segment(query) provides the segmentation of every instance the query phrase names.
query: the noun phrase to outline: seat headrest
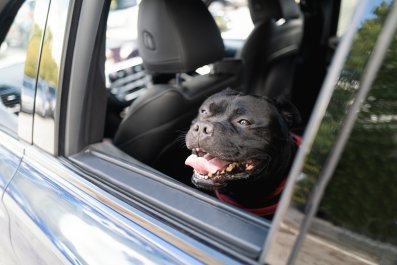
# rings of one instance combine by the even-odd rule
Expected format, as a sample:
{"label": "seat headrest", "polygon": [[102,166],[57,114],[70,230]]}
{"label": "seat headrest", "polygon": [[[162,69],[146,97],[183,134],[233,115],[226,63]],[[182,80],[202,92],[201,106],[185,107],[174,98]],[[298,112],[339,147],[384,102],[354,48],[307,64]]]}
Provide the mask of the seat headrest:
{"label": "seat headrest", "polygon": [[224,53],[223,41],[221,37],[220,32],[213,18],[202,0],[144,0],[140,3],[138,19],[138,48],[146,70],[150,72],[163,73],[178,73],[191,71],[197,68],[214,62],[221,59]]}
{"label": "seat headrest", "polygon": [[249,0],[249,5],[252,21],[253,19],[254,24],[258,23],[270,18],[274,19],[278,19],[283,18],[286,20],[298,18],[301,16],[300,8],[299,7],[295,0]]}

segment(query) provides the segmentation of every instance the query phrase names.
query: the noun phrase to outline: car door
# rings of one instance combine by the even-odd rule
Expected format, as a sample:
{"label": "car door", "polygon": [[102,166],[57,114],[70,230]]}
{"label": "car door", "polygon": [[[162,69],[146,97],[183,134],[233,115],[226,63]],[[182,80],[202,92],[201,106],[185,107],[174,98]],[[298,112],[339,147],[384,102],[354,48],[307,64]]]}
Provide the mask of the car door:
{"label": "car door", "polygon": [[111,145],[101,141],[100,127],[104,125],[99,117],[104,116],[103,93],[99,90],[104,70],[99,61],[101,57],[95,55],[105,49],[102,40],[105,31],[106,17],[111,1],[36,0],[33,17],[33,24],[28,41],[26,60],[22,69],[21,107],[18,116],[17,142],[22,144],[23,157],[15,162],[14,171],[8,179],[2,200],[9,222],[7,232],[18,264],[188,264],[213,263],[236,264],[241,262],[254,263],[260,252],[269,227],[269,222],[217,202],[190,189],[177,187],[176,182],[124,154]]}

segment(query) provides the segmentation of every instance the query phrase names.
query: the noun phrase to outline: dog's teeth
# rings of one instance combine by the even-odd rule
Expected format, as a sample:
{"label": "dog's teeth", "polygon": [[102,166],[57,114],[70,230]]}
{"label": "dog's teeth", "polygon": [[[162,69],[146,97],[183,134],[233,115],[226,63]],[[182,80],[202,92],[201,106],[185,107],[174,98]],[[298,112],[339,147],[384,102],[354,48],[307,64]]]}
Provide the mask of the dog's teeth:
{"label": "dog's teeth", "polygon": [[209,177],[211,178],[213,175],[212,173],[209,173],[208,176]]}
{"label": "dog's teeth", "polygon": [[254,165],[250,164],[246,164],[246,170],[252,170],[254,167]]}
{"label": "dog's teeth", "polygon": [[231,165],[230,163],[226,169],[227,172],[231,172],[235,167],[235,165],[233,162]]}

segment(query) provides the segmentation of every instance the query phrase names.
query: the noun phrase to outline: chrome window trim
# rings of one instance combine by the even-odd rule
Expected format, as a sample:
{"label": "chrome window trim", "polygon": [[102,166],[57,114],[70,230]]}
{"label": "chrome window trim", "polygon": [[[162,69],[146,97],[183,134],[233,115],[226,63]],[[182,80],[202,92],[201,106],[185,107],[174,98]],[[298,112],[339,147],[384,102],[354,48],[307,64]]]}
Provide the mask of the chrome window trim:
{"label": "chrome window trim", "polygon": [[264,265],[274,243],[274,240],[287,211],[289,205],[292,199],[293,192],[295,183],[299,177],[306,157],[309,153],[321,123],[323,117],[329,104],[332,95],[337,81],[349,51],[359,24],[360,23],[365,10],[369,2],[368,0],[364,0],[359,3],[354,14],[351,25],[342,38],[338,48],[333,58],[328,74],[327,74],[315,105],[311,116],[302,139],[302,143],[296,156],[290,172],[288,181],[285,188],[279,205],[266,241],[264,245],[262,253],[260,257],[260,263]]}

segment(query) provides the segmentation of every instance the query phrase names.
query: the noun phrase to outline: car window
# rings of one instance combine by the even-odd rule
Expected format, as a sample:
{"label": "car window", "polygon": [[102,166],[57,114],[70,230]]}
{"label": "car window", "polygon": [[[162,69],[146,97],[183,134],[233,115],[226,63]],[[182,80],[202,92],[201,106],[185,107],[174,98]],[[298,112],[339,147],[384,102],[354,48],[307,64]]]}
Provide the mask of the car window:
{"label": "car window", "polygon": [[338,23],[337,28],[337,36],[340,37],[344,34],[347,28],[351,22],[351,19],[354,11],[357,4],[357,0],[342,0],[340,4],[341,5],[340,7]]}
{"label": "car window", "polygon": [[0,54],[0,118],[1,125],[7,128],[16,134],[17,130],[17,117],[20,111],[21,91],[24,81],[24,67],[28,46],[28,42],[33,23],[33,9],[34,11],[36,1],[32,0],[24,2],[20,8],[6,36],[5,40],[1,43]]}
{"label": "car window", "polygon": [[[395,35],[391,44],[387,49],[385,57],[370,91],[366,97],[335,171],[326,189],[308,236],[303,244],[308,248],[312,243],[313,236],[321,239],[325,243],[334,245],[338,251],[348,251],[355,254],[344,255],[342,264],[351,264],[357,261],[361,261],[365,264],[392,264],[396,262],[397,244],[397,203],[397,186],[395,182],[397,171],[397,143],[396,136],[397,118],[396,114],[397,98],[396,81],[397,39]],[[323,122],[314,147],[318,156],[312,156],[305,166],[306,172],[310,172],[306,180],[302,180],[299,190],[300,195],[296,194],[296,201],[304,202],[304,196],[300,196],[307,190],[312,174],[322,170],[318,158],[324,155],[324,150],[332,143],[331,132],[337,123],[346,115],[345,108],[340,106],[344,102],[348,105],[353,105],[349,95],[355,93],[363,81],[360,77],[363,71],[361,66],[366,65],[367,58],[363,55],[375,41],[391,7],[391,3],[383,2],[368,14],[368,20],[363,23],[353,46],[351,55],[347,61],[342,77],[339,81],[327,115]],[[301,253],[299,257],[300,261],[306,259],[305,254]],[[341,262],[340,255],[337,260]]]}
{"label": "car window", "polygon": [[[385,22],[392,5],[389,1],[369,4],[366,9],[359,9],[363,16],[358,25],[358,30],[354,36],[352,45],[338,79],[328,107],[322,120],[316,138],[297,178],[292,197],[292,201],[287,211],[276,240],[286,242],[281,249],[279,244],[270,250],[268,260],[273,260],[280,251],[286,254],[286,246],[294,244],[294,249],[288,260],[289,264],[392,264],[396,262],[397,245],[396,204],[396,192],[395,177],[397,172],[396,153],[397,144],[395,134],[396,123],[395,108],[397,93],[394,85],[397,80],[395,74],[397,57],[396,53],[397,43],[396,34],[388,47],[386,40],[379,42],[381,30],[386,27]],[[385,57],[369,93],[363,101],[359,97],[366,84],[374,66],[373,56],[384,50],[387,51]],[[358,102],[362,102],[359,113],[351,106],[356,106]],[[354,120],[351,132],[347,124]],[[340,141],[344,137],[348,137],[345,145]],[[380,44],[386,46],[379,49]],[[358,113],[355,121],[354,114]]]}
{"label": "car window", "polygon": [[237,1],[212,1],[208,8],[215,20],[221,32],[223,39],[228,39],[245,40],[248,36],[254,27],[253,22],[251,18],[250,13],[248,6],[248,1],[244,0]]}

